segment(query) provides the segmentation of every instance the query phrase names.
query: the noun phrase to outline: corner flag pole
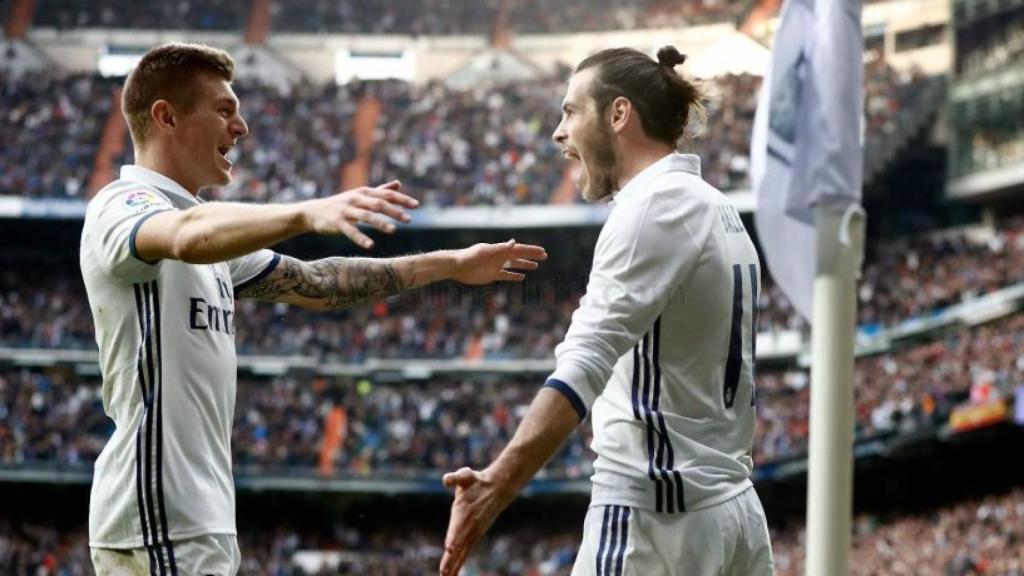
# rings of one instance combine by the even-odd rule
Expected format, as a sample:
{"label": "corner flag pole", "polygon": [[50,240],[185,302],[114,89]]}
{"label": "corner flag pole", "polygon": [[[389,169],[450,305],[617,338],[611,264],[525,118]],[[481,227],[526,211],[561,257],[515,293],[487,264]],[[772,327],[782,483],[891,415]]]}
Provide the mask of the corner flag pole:
{"label": "corner flag pole", "polygon": [[844,576],[848,574],[852,521],[854,402],[853,388],[856,323],[856,282],[863,256],[864,238],[864,211],[859,205],[845,202],[821,202],[816,207],[817,265],[814,283],[812,351],[806,572],[807,576]]}

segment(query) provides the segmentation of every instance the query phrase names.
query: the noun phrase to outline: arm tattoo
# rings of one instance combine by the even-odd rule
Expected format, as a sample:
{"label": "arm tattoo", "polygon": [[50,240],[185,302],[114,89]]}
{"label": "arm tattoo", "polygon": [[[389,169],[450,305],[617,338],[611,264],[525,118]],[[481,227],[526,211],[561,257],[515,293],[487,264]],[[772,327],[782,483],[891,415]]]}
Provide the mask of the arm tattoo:
{"label": "arm tattoo", "polygon": [[286,296],[293,295],[321,301],[329,308],[338,308],[366,301],[376,300],[400,293],[407,288],[390,260],[378,259],[333,257],[309,262],[305,262],[283,255],[281,261],[275,270],[264,279],[245,288],[238,296],[260,300],[277,301]]}

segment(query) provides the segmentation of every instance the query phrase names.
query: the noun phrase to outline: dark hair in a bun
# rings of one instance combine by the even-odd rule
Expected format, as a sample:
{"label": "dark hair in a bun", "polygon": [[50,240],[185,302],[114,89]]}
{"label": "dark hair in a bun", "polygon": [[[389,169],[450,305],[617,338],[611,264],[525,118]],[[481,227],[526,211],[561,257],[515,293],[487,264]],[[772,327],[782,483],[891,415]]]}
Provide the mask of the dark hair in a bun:
{"label": "dark hair in a bun", "polygon": [[701,117],[706,117],[702,104],[703,96],[701,88],[694,82],[683,77],[674,67],[684,62],[686,57],[673,46],[666,46],[657,51],[657,62],[648,54],[632,48],[613,48],[600,51],[584,59],[575,69],[577,73],[592,67],[596,74],[589,90],[602,114],[617,97],[624,97],[629,100],[639,116],[645,133],[650,137],[674,147],[682,137],[689,122],[691,110]]}
{"label": "dark hair in a bun", "polygon": [[684,63],[686,59],[686,55],[681,54],[674,46],[664,46],[658,50],[657,57],[659,64],[666,67],[671,68]]}

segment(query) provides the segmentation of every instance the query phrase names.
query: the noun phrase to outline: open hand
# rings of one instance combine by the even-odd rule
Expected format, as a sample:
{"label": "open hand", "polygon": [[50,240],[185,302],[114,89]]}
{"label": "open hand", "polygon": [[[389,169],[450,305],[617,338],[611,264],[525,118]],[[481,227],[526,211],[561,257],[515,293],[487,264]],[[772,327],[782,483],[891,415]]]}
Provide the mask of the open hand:
{"label": "open hand", "polygon": [[547,253],[543,247],[516,243],[514,239],[503,243],[495,244],[480,243],[456,252],[457,265],[451,278],[464,284],[475,285],[487,284],[498,281],[523,281],[526,275],[515,270],[527,271],[537,269],[540,261],[547,260]]}
{"label": "open hand", "polygon": [[404,209],[412,209],[418,207],[419,201],[401,192],[401,184],[397,180],[378,187],[361,187],[343,192],[324,198],[309,201],[303,204],[304,214],[308,227],[311,231],[320,234],[342,234],[366,249],[372,248],[374,242],[357,228],[358,224],[365,223],[385,233],[393,233],[396,228],[393,220],[408,222],[412,219]]}
{"label": "open hand", "polygon": [[513,498],[514,494],[489,478],[485,472],[479,472],[466,467],[455,472],[444,474],[443,481],[445,487],[455,490],[455,499],[452,506],[443,555],[439,569],[441,576],[457,576],[472,550],[486,531],[493,523],[497,516]]}

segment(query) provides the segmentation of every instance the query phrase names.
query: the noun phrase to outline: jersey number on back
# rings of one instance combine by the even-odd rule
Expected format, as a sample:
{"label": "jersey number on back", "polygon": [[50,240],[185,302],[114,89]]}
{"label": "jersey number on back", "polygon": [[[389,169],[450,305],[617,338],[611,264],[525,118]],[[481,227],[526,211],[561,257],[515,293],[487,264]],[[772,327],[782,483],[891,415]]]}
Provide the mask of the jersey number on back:
{"label": "jersey number on back", "polygon": [[[754,367],[756,356],[758,277],[756,264],[749,264],[750,306],[745,305],[743,267],[737,263],[733,268],[733,301],[728,356],[726,363],[723,391],[723,399],[726,408],[733,408],[742,375],[746,373],[751,393],[751,405],[754,405],[756,398],[754,391]],[[750,366],[748,370],[744,370],[744,348],[749,345]],[[750,329],[749,334],[744,330],[745,320],[748,314],[750,315],[749,325]]]}

